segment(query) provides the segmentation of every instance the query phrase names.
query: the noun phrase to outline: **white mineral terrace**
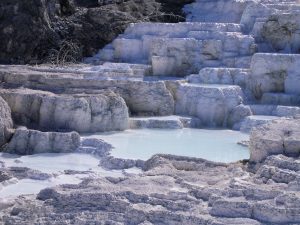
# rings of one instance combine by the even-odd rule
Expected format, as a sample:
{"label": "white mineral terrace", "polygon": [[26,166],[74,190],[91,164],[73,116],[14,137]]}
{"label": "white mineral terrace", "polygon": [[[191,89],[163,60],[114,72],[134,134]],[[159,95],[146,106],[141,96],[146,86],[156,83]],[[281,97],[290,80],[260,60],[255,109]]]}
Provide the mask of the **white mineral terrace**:
{"label": "white mineral terrace", "polygon": [[[300,61],[300,2],[295,0],[196,0],[184,7],[187,22],[175,23],[158,23],[144,22],[132,24],[113,41],[83,63],[63,67],[39,66],[0,66],[0,147],[3,152],[0,156],[0,178],[4,180],[0,186],[0,215],[2,204],[8,224],[17,224],[31,217],[32,208],[39,209],[33,223],[49,224],[48,209],[52,219],[59,213],[58,224],[95,224],[89,218],[111,224],[186,224],[225,225],[300,224]],[[11,210],[4,201],[18,198],[17,205]],[[17,195],[26,195],[23,200]]]}

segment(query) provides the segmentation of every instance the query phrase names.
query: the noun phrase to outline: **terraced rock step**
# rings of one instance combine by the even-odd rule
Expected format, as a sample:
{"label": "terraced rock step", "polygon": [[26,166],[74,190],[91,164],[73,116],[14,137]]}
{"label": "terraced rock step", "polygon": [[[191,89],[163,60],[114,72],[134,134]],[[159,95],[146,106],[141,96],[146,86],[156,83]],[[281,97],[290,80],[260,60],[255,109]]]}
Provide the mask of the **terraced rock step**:
{"label": "terraced rock step", "polygon": [[251,1],[243,1],[235,0],[231,1],[225,0],[197,0],[193,3],[185,6],[184,10],[187,14],[187,21],[212,22],[220,22],[224,23],[228,22],[235,23],[239,23],[244,12],[247,6],[251,4]]}
{"label": "terraced rock step", "polygon": [[279,116],[275,116],[259,115],[252,115],[254,116],[249,116],[244,119],[241,123],[239,127],[236,127],[234,128],[244,132],[250,132],[252,129],[262,125],[266,124],[271,121],[280,119],[280,117]]}
{"label": "terraced rock step", "polygon": [[277,105],[294,106],[300,106],[300,95],[281,93],[272,93],[268,92],[263,94],[260,102],[262,103],[260,104],[272,104]]}
{"label": "terraced rock step", "polygon": [[27,72],[31,74],[45,74],[53,76],[63,74],[69,74],[71,78],[73,74],[86,79],[104,80],[111,79],[115,80],[132,79],[142,80],[144,76],[150,75],[151,71],[151,66],[147,65],[138,64],[114,63],[107,62],[100,65],[95,66],[84,64],[77,64],[71,65],[67,67],[43,66],[33,67],[35,66],[18,66],[14,65],[13,67],[3,66],[0,65],[1,71],[6,69],[13,73],[22,73]]}
{"label": "terraced rock step", "polygon": [[205,68],[199,71],[199,72],[200,73],[187,76],[186,80],[187,79],[189,83],[194,83],[213,84],[223,84],[234,85],[238,85],[245,89],[251,72],[249,69],[233,68],[224,68],[220,67],[222,68]]}
{"label": "terraced rock step", "polygon": [[[14,66],[5,66],[0,69],[0,79],[5,87],[23,87],[33,89],[46,90],[61,94],[82,94],[80,93],[94,94],[101,93],[105,88],[115,92],[124,98],[129,109],[134,114],[167,115],[173,114],[174,110],[174,101],[171,94],[162,81],[153,82],[149,82],[138,80],[113,80],[107,79],[103,80],[87,79],[80,71],[76,73],[68,72],[60,73],[54,72],[52,73],[50,68],[48,72],[44,72],[34,71],[30,68]],[[56,71],[56,69],[52,69],[52,70]]]}
{"label": "terraced rock step", "polygon": [[131,125],[129,125],[131,129],[139,129],[146,128],[151,129],[155,128],[166,129],[173,129],[192,128],[196,128],[201,126],[201,122],[198,118],[194,117],[171,116],[170,116],[167,116],[163,117],[134,117],[130,118],[129,123]]}
{"label": "terraced rock step", "polygon": [[277,105],[250,105],[251,111],[252,111],[254,115],[267,115],[272,116],[289,117],[296,116],[296,115],[300,114],[300,107],[287,106]]}
{"label": "terraced rock step", "polygon": [[292,94],[299,95],[300,93],[298,84],[300,83],[300,77],[297,71],[300,65],[300,55],[294,54],[255,54],[252,59],[251,68],[251,76],[252,88],[257,92],[256,94],[259,99],[260,95],[267,92],[283,92],[287,94]]}
{"label": "terraced rock step", "polygon": [[171,75],[182,76],[196,71],[206,66],[218,66],[223,65],[240,67],[249,66],[250,61],[249,57],[238,57],[241,56],[249,56],[255,52],[255,48],[254,39],[250,36],[239,34],[240,29],[239,25],[235,24],[195,23],[163,24],[138,23],[131,26],[110,45],[100,51],[96,57],[100,60],[104,60],[124,62],[133,62],[148,63],[152,65],[154,75],[158,75],[162,76]]}

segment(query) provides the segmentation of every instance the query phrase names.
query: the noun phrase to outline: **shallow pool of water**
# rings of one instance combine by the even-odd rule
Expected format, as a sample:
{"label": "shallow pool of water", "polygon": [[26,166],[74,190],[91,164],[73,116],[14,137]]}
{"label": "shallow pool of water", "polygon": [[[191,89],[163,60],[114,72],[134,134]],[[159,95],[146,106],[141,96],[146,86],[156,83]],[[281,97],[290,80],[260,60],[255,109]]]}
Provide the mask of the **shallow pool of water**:
{"label": "shallow pool of water", "polygon": [[146,160],[155,154],[160,153],[202,158],[213,161],[220,162],[232,162],[249,158],[249,152],[248,148],[237,144],[238,142],[249,139],[249,135],[240,132],[229,130],[190,129],[184,129],[167,130],[155,129],[128,130],[123,132],[111,132],[92,135],[88,137],[99,138],[113,145],[112,156],[120,158],[133,159],[141,159]]}
{"label": "shallow pool of water", "polygon": [[27,167],[33,169],[38,170],[45,173],[55,173],[62,172],[65,170],[88,171],[90,170],[102,172],[102,168],[98,167],[99,159],[91,155],[85,154],[76,153],[58,154],[53,154],[49,153],[45,154],[40,154],[24,156],[20,156],[8,154],[3,154],[3,152],[0,156],[0,161],[4,162],[6,167],[10,167],[14,166],[21,167]]}
{"label": "shallow pool of water", "polygon": [[[124,177],[124,172],[131,173],[140,173],[141,171],[136,168],[125,170],[106,170],[103,168],[99,167],[99,161],[100,159],[92,155],[79,153],[55,154],[40,154],[25,156],[19,156],[10,154],[0,153],[0,162],[3,162],[5,167],[26,167],[34,170],[38,170],[44,173],[53,174],[50,178],[45,180],[27,179],[23,179],[19,180],[15,179],[10,180],[0,185],[0,198],[12,198],[19,195],[36,194],[44,188],[56,186],[62,184],[77,184],[81,182],[83,178],[96,175],[102,177]],[[88,171],[88,173],[80,174],[64,174],[64,170],[83,171]]]}
{"label": "shallow pool of water", "polygon": [[0,198],[12,198],[16,196],[21,195],[38,194],[41,190],[47,188],[52,187],[63,184],[78,184],[81,182],[81,178],[82,178],[86,177],[83,175],[59,175],[61,176],[51,178],[46,180],[38,180],[28,179],[16,180],[16,181],[6,185],[0,186]]}

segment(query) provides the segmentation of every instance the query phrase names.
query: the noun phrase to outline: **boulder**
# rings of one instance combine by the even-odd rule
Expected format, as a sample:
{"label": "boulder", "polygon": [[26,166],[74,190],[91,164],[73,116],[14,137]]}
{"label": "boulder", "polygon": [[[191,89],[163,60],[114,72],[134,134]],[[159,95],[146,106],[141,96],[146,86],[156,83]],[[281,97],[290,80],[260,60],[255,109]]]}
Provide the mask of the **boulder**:
{"label": "boulder", "polygon": [[18,128],[14,134],[11,140],[4,148],[4,152],[10,153],[12,154],[27,155],[43,153],[69,153],[75,151],[79,147],[80,143],[80,137],[78,133],[74,132],[67,133],[49,132],[42,132],[34,130],[29,130],[25,128]]}
{"label": "boulder", "polygon": [[82,153],[95,155],[101,157],[108,156],[110,151],[113,149],[113,146],[110,144],[100,139],[94,138],[86,138],[82,140],[81,139],[81,144],[79,148],[75,151]]}
{"label": "boulder", "polygon": [[249,106],[246,106],[241,104],[241,105],[236,106],[230,113],[228,118],[228,122],[227,122],[229,127],[234,127],[232,128],[239,127],[241,122],[247,117],[252,115],[252,112]]}
{"label": "boulder", "polygon": [[275,120],[256,128],[251,132],[250,139],[250,161],[255,162],[260,162],[264,160],[267,156],[272,155],[276,155],[281,154],[289,156],[300,156],[300,119],[281,119],[279,120]]}
{"label": "boulder", "polygon": [[0,97],[0,147],[6,143],[9,139],[11,135],[11,132],[8,130],[13,128],[13,123],[11,115],[11,111],[7,103]]}

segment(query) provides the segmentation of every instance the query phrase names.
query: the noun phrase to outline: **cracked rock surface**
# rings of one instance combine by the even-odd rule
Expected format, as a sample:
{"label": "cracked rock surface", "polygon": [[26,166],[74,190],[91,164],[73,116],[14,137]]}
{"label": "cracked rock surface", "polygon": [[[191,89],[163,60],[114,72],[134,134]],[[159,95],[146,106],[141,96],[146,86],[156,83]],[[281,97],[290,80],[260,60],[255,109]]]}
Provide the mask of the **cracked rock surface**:
{"label": "cracked rock surface", "polygon": [[111,224],[255,224],[296,224],[300,222],[299,213],[299,177],[300,161],[296,158],[291,158],[281,155],[269,156],[265,162],[255,168],[246,163],[224,164],[210,162],[198,159],[165,155],[156,155],[146,162],[147,168],[141,175],[129,175],[124,178],[106,178],[88,179],[77,185],[63,185],[59,187],[44,189],[36,196],[20,197],[12,201],[10,206],[1,211],[1,221],[5,224],[86,224],[98,221],[105,221]]}

